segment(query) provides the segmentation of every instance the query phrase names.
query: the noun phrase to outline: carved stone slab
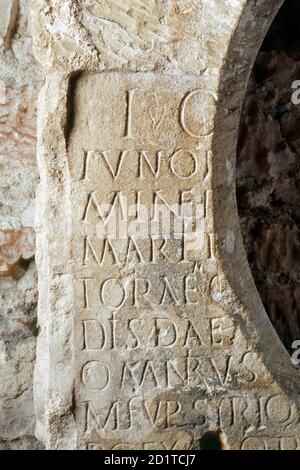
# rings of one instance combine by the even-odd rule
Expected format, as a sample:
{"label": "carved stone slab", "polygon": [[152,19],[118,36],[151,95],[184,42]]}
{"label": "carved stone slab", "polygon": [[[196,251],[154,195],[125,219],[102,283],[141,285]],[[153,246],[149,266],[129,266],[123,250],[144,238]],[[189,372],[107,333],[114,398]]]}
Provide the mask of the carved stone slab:
{"label": "carved stone slab", "polygon": [[171,448],[175,445],[188,448],[192,440],[200,437],[201,432],[193,423],[199,419],[200,429],[205,423],[204,410],[207,396],[213,387],[221,387],[227,373],[227,360],[215,363],[209,352],[213,346],[219,347],[223,339],[222,328],[227,330],[224,339],[230,345],[235,329],[215,312],[208,316],[204,315],[203,283],[209,290],[209,280],[203,268],[213,269],[209,260],[213,258],[209,229],[211,194],[209,187],[210,155],[205,148],[205,138],[211,133],[211,123],[205,119],[201,81],[187,77],[183,79],[149,74],[111,74],[84,75],[75,82],[73,100],[73,119],[69,150],[72,186],[74,275],[75,299],[76,396],[78,411],[77,425],[80,444],[99,449],[121,444],[135,448]]}
{"label": "carved stone slab", "polygon": [[[40,99],[38,156],[41,178],[37,208],[40,334],[38,342],[35,390],[38,436],[51,449],[199,449],[205,433],[222,431],[222,440],[231,449],[271,449],[298,448],[300,427],[297,400],[299,377],[265,315],[248,268],[242,245],[234,196],[234,158],[238,111],[243,96],[242,85],[237,86],[232,69],[233,54],[224,70],[221,54],[213,55],[207,44],[204,49],[209,61],[208,71],[201,67],[201,75],[182,71],[153,70],[140,64],[128,70],[102,71],[95,57],[79,68],[77,52],[62,60],[63,47],[51,57],[51,68]],[[184,15],[198,15],[193,1]],[[73,72],[82,69],[87,72],[70,74],[69,63]],[[149,51],[156,54],[157,41]],[[53,52],[59,41],[54,35]],[[227,33],[234,27],[228,20]],[[212,23],[211,11],[206,18]],[[59,61],[53,66],[53,56]]]}

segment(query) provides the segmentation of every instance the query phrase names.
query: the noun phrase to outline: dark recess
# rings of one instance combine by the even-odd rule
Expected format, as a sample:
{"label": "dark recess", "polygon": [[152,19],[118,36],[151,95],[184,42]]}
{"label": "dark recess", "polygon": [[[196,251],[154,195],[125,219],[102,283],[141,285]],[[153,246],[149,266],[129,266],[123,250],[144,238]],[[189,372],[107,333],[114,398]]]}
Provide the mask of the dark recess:
{"label": "dark recess", "polygon": [[290,352],[293,341],[300,338],[300,106],[292,103],[292,83],[300,78],[300,0],[287,0],[274,21],[266,37],[259,53],[248,85],[241,118],[237,157],[237,200],[242,232],[249,261],[256,285],[268,314],[276,330],[286,347]]}

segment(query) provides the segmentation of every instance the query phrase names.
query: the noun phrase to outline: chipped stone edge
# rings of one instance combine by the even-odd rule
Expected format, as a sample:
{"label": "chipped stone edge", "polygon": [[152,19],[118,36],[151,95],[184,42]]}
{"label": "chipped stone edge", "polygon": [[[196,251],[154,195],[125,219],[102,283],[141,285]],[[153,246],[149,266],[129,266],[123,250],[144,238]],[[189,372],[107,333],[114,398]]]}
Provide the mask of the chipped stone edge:
{"label": "chipped stone edge", "polygon": [[[214,155],[213,188],[219,188],[214,193],[214,217],[215,231],[218,236],[219,255],[221,266],[230,286],[231,294],[229,299],[223,299],[223,307],[231,311],[231,315],[237,318],[245,337],[255,346],[266,368],[272,375],[284,393],[300,405],[299,401],[300,391],[300,374],[298,369],[292,364],[291,359],[273,326],[265,310],[255,284],[247,258],[241,232],[236,199],[236,180],[235,176],[236,160],[236,148],[241,110],[249,78],[260,47],[272,22],[283,3],[283,0],[257,1],[251,0],[244,3],[243,10],[228,47],[228,52],[221,71],[220,78],[219,101],[217,105],[217,116],[212,148]],[[249,36],[249,25],[251,25],[253,34]],[[264,333],[268,330],[268,336]]]}
{"label": "chipped stone edge", "polygon": [[[74,353],[72,349],[73,321],[72,311],[73,303],[73,288],[70,276],[70,260],[71,218],[69,168],[66,145],[68,83],[70,70],[101,71],[103,67],[100,60],[97,67],[94,60],[87,56],[79,68],[76,60],[72,65],[55,72],[52,65],[48,70],[46,84],[40,95],[38,117],[38,162],[41,179],[37,201],[37,262],[39,273],[39,301],[38,314],[40,333],[38,338],[34,388],[37,418],[36,437],[43,441],[48,449],[77,449],[77,434],[73,412],[74,374]],[[227,158],[234,165],[239,116],[247,83],[257,51],[264,36],[283,0],[272,0],[273,10],[267,1],[242,0],[236,12],[236,2],[229,6],[234,19],[227,27],[232,33],[224,54],[224,43],[219,58],[224,63],[221,72],[216,69],[212,72],[220,81],[220,102],[218,108],[213,149],[215,153],[214,165],[221,165],[213,173],[213,188],[223,186],[231,195],[231,203],[225,212],[219,200],[214,201],[214,223],[219,236],[218,245],[218,256],[232,291],[229,299],[220,303],[224,308],[231,311],[231,315],[238,318],[244,335],[257,347],[263,361],[275,380],[281,381],[283,393],[287,391],[294,401],[299,390],[299,375],[292,367],[289,358],[267,316],[255,287],[242,242],[235,198],[235,181],[231,180],[224,184],[223,175],[227,175],[226,162]],[[222,237],[226,239],[225,225],[235,237],[233,253],[229,253],[222,249]],[[259,37],[252,38],[253,50],[249,44],[247,22],[258,25]],[[241,274],[241,278],[250,289],[248,295],[233,282],[237,272]],[[230,93],[237,93],[236,109],[230,110]],[[266,341],[261,330],[267,328],[273,331]],[[62,234],[59,246],[54,238],[58,231]],[[274,350],[279,356],[279,362],[273,365]],[[230,216],[231,226],[225,223],[226,215]],[[236,38],[245,41],[237,45]],[[224,142],[217,142],[220,137],[224,138]],[[234,66],[241,63],[241,69]]]}
{"label": "chipped stone edge", "polygon": [[[69,168],[65,137],[65,131],[67,127],[67,111],[68,77],[54,72],[49,74],[39,97],[38,110],[38,165],[41,179],[37,194],[36,217],[37,247],[37,264],[39,272],[39,296],[38,313],[39,333],[37,341],[37,358],[34,377],[34,390],[37,421],[36,435],[39,440],[43,441],[47,448],[58,449],[76,449],[76,428],[72,409],[73,403],[74,361],[72,340],[73,336],[73,288],[70,275],[70,262],[71,232],[72,228]],[[57,238],[57,232],[62,235]]]}

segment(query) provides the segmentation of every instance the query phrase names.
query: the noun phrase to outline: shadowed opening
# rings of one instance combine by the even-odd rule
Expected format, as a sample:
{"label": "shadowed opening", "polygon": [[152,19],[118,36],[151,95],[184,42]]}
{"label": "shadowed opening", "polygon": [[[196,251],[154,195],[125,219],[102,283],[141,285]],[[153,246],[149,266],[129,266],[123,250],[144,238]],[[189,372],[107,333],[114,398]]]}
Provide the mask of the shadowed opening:
{"label": "shadowed opening", "polygon": [[227,441],[225,435],[222,431],[218,430],[219,431],[210,431],[204,434],[200,440],[200,450],[227,450]]}
{"label": "shadowed opening", "polygon": [[[300,0],[287,0],[274,21],[264,41],[256,60],[248,85],[241,117],[237,156],[237,200],[243,238],[249,262],[256,285],[267,312],[279,336],[288,350],[292,352],[292,342],[300,338],[300,101],[295,82],[300,79]],[[299,104],[295,103],[298,96]]]}

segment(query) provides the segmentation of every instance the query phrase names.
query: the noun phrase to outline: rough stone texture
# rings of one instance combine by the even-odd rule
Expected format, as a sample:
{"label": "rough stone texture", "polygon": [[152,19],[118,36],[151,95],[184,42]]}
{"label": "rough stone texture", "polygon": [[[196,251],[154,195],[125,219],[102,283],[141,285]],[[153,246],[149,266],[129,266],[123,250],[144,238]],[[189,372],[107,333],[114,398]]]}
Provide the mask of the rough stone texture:
{"label": "rough stone texture", "polygon": [[[74,330],[76,349],[75,365],[76,435],[55,436],[54,446],[62,438],[66,445],[98,449],[123,445],[132,448],[188,448],[199,440],[208,423],[203,418],[207,393],[217,392],[222,386],[226,365],[218,351],[219,341],[230,344],[234,329],[233,323],[215,310],[206,318],[199,318],[198,308],[211,308],[199,285],[201,281],[207,287],[216,274],[208,243],[210,234],[211,193],[209,181],[210,164],[205,147],[213,124],[195,112],[204,98],[208,108],[213,106],[202,92],[203,82],[198,78],[183,76],[178,77],[148,73],[105,73],[82,76],[74,86],[73,111],[73,125],[69,140],[69,157],[71,166],[72,234],[71,249],[74,254],[70,260],[73,267],[71,272],[75,293],[76,324]],[[151,217],[151,212],[165,209],[164,221],[168,220],[168,204],[192,203],[198,232],[186,235],[183,243],[178,225],[178,238],[167,232],[139,237],[132,225],[152,222],[159,225],[159,215]],[[139,193],[138,216],[127,213],[129,229],[122,240],[110,233],[104,240],[99,239],[99,214],[95,204],[108,203],[118,194],[120,206],[134,204]],[[103,150],[113,168],[119,162],[119,174],[113,177],[102,155],[88,154],[85,161],[82,151]],[[238,355],[231,365],[237,380],[247,370],[238,370],[243,357]],[[131,112],[126,115],[126,92],[135,88]],[[115,154],[124,147],[126,151],[121,163]],[[231,333],[222,337],[219,330],[227,327]],[[109,240],[112,256],[106,253],[105,244]],[[214,325],[212,336],[209,340],[210,324]],[[212,347],[215,351],[213,363],[210,357]],[[194,135],[202,135],[202,144]],[[179,123],[177,112],[183,110]],[[154,175],[148,163],[156,169]],[[170,220],[170,230],[176,232]],[[72,356],[68,347],[70,363]]]}
{"label": "rough stone texture", "polygon": [[[37,204],[37,260],[39,272],[39,333],[35,377],[35,396],[37,416],[37,435],[49,449],[104,449],[131,448],[162,449],[198,449],[205,433],[219,430],[229,449],[274,449],[299,448],[299,374],[269,321],[251,275],[241,235],[235,195],[235,158],[239,118],[247,81],[259,47],[282,2],[275,0],[257,2],[250,0],[150,2],[142,1],[52,1],[34,1],[35,52],[47,72],[46,84],[40,98],[38,116],[38,161],[41,178]],[[199,212],[196,245],[185,239],[178,242],[174,232],[168,243],[160,235],[157,248],[135,244],[130,238],[109,240],[109,246],[99,243],[99,220],[108,216],[101,204],[114,200],[124,216],[123,196],[134,198],[138,189],[148,205],[160,195],[169,203],[178,200],[178,190]],[[154,165],[159,150],[163,153],[161,169]],[[143,172],[138,165],[139,158],[144,162]]]}
{"label": "rough stone texture", "polygon": [[300,113],[300,106],[292,103],[292,83],[300,77],[300,44],[298,30],[300,15],[299,2],[287,2],[276,18],[259,52],[248,86],[241,119],[237,164],[237,198],[241,220],[241,227],[249,260],[254,278],[265,307],[277,331],[288,350],[291,350],[292,342],[300,338],[300,209],[299,203],[300,195],[299,177],[300,173],[300,129],[299,125]]}
{"label": "rough stone texture", "polygon": [[35,418],[32,389],[32,381],[35,358],[36,334],[37,274],[33,258],[35,251],[34,217],[36,188],[38,181],[38,173],[36,165],[36,109],[37,95],[42,83],[42,70],[33,57],[32,48],[31,29],[28,17],[29,11],[27,1],[1,0],[0,7],[0,174],[0,352],[0,449],[30,449],[41,448],[41,443],[34,438]]}
{"label": "rough stone texture", "polygon": [[[40,176],[37,217],[39,285],[39,334],[35,380],[37,435],[49,449],[108,448],[185,449],[200,448],[205,435],[221,436],[223,448],[268,449],[299,448],[299,376],[266,316],[249,270],[241,236],[235,197],[235,159],[238,124],[246,84],[258,50],[280,4],[279,0],[250,1],[230,0],[122,1],[33,0],[35,52],[48,77],[40,99],[38,153]],[[0,1],[0,155],[1,159],[0,242],[1,333],[0,352],[0,449],[37,448],[42,446],[33,436],[35,421],[31,386],[35,355],[37,276],[32,258],[35,250],[33,223],[34,193],[38,178],[35,162],[35,105],[43,74],[32,54],[27,1]],[[297,110],[289,107],[291,80],[299,78],[297,43],[288,52],[283,45],[266,42],[249,85],[243,118],[251,132],[245,140],[242,123],[238,171],[238,198],[245,244],[259,291],[273,321],[287,347],[297,335],[298,264],[297,151],[298,145]],[[99,237],[99,205],[117,194],[134,198],[139,190],[148,205],[156,192],[173,204],[180,194],[199,211],[196,246],[189,240],[144,240],[113,240],[106,251]],[[283,64],[288,73],[276,73]]]}

